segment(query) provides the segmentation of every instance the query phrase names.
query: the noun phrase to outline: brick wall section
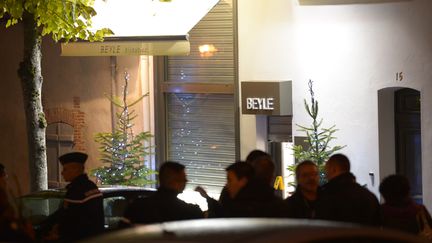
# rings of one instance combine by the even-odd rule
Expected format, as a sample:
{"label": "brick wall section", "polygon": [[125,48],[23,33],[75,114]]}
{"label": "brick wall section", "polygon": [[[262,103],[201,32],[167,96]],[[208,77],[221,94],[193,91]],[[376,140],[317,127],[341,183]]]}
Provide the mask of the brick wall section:
{"label": "brick wall section", "polygon": [[73,97],[73,110],[59,107],[47,109],[45,111],[46,119],[48,124],[57,123],[61,122],[70,125],[74,128],[74,151],[80,151],[85,152],[86,148],[85,141],[83,135],[83,131],[85,123],[85,113],[80,110],[80,97]]}
{"label": "brick wall section", "polygon": [[73,111],[75,124],[74,129],[74,146],[75,150],[80,151],[84,151],[86,150],[84,137],[83,136],[83,131],[85,123],[85,113],[81,111],[80,110],[80,98],[78,97],[73,97],[73,101],[74,109]]}

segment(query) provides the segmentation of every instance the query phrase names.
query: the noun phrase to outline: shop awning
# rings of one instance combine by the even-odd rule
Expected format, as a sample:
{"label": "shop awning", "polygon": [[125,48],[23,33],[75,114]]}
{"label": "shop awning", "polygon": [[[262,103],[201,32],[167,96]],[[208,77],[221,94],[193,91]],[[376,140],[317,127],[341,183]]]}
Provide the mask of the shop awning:
{"label": "shop awning", "polygon": [[216,5],[219,0],[106,0],[96,0],[94,7],[97,13],[93,20],[93,25],[94,29],[106,27],[111,29],[115,34],[114,36],[106,37],[104,42],[89,42],[85,41],[64,43],[61,44],[62,52],[61,56],[110,56],[145,55],[161,56],[164,55],[188,55],[190,51],[190,45],[188,39],[188,32]]}

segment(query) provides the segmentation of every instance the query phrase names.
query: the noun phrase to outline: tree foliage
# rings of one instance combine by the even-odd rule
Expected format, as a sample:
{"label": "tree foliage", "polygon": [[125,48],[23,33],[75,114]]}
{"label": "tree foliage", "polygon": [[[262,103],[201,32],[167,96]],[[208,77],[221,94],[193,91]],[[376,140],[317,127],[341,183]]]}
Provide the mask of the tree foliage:
{"label": "tree foliage", "polygon": [[94,0],[4,0],[0,2],[0,18],[7,17],[6,27],[11,26],[21,21],[25,13],[31,15],[40,29],[40,35],[43,36],[50,34],[55,41],[61,40],[65,41],[81,39],[92,41],[101,41],[105,35],[114,34],[110,29],[106,28],[101,29],[94,32],[91,29],[92,23],[91,18],[97,14],[93,7]]}
{"label": "tree foliage", "polygon": [[23,101],[26,118],[28,154],[29,160],[30,182],[30,187],[31,191],[36,191],[47,189],[47,168],[45,130],[47,126],[41,100],[42,94],[42,86],[43,80],[41,66],[42,53],[41,48],[42,40],[42,36],[49,35],[56,41],[61,40],[66,42],[81,39],[92,41],[102,40],[105,35],[113,34],[111,30],[106,28],[93,32],[91,28],[92,23],[91,18],[97,13],[93,8],[94,0],[0,0],[0,19],[2,24],[6,20],[6,27],[10,27],[20,22],[23,24],[23,59],[19,66],[18,75],[21,81],[21,86],[23,94]]}
{"label": "tree foliage", "polygon": [[[304,107],[308,114],[312,119],[312,124],[309,126],[304,126],[296,124],[299,128],[299,131],[304,132],[306,138],[304,142],[308,145],[306,149],[301,145],[297,145],[293,147],[294,157],[300,162],[306,160],[311,160],[317,164],[319,169],[321,184],[326,182],[324,171],[324,167],[325,163],[331,155],[345,147],[346,146],[330,146],[330,142],[336,139],[334,135],[338,130],[335,125],[328,128],[322,128],[323,119],[318,118],[319,107],[313,89],[313,81],[309,80],[308,84],[311,97],[311,102],[309,105],[304,98]],[[288,167],[288,170],[293,173],[295,170],[296,164]]]}
{"label": "tree foliage", "polygon": [[129,103],[127,101],[127,93],[129,78],[129,74],[125,72],[125,82],[122,100],[118,97],[109,97],[109,100],[117,107],[121,109],[117,114],[117,122],[115,130],[110,133],[97,133],[94,140],[100,144],[99,149],[101,156],[101,160],[105,165],[92,171],[92,173],[105,185],[122,185],[143,186],[149,184],[155,183],[149,177],[156,172],[152,170],[145,165],[145,157],[151,154],[151,147],[146,145],[150,140],[152,136],[149,132],[142,132],[136,135],[133,132],[133,121],[137,116],[134,111],[129,109],[143,99],[147,94],[142,96],[136,100]]}

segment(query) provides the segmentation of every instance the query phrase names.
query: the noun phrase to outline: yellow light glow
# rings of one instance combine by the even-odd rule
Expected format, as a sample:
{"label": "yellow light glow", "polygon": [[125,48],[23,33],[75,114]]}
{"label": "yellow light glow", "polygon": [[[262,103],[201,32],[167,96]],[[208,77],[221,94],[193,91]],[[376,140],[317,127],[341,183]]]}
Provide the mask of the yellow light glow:
{"label": "yellow light glow", "polygon": [[214,45],[210,44],[204,44],[206,45],[201,45],[198,47],[200,54],[201,57],[210,57],[214,55],[218,50],[217,49]]}

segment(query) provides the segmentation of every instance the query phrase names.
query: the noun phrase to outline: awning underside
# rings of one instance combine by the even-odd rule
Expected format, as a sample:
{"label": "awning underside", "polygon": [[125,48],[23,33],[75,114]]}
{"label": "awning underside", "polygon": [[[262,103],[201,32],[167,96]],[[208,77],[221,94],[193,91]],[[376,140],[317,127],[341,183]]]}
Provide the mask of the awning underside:
{"label": "awning underside", "polygon": [[169,1],[153,0],[96,0],[94,5],[97,15],[92,19],[94,29],[109,28],[113,31],[115,35],[110,37],[105,38],[105,42],[78,42],[62,43],[62,56],[112,56],[135,55],[188,55],[190,51],[190,45],[188,39],[188,32],[216,5],[219,0],[173,0]]}

